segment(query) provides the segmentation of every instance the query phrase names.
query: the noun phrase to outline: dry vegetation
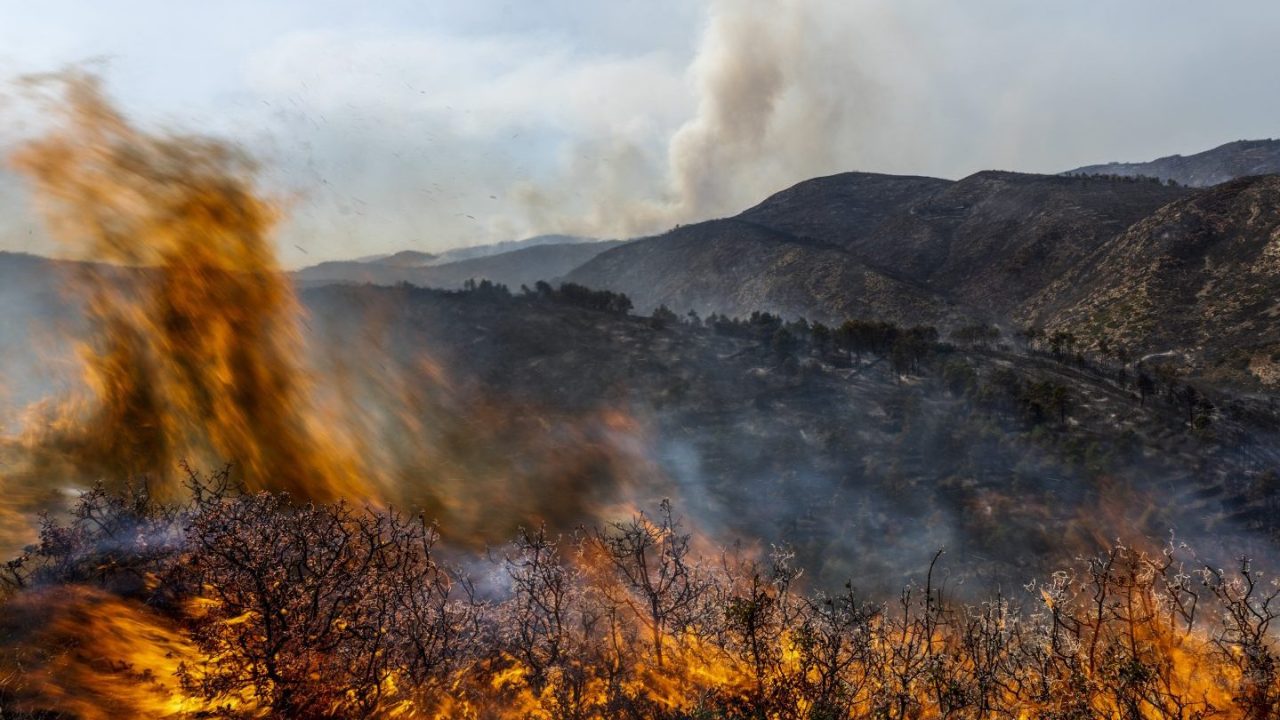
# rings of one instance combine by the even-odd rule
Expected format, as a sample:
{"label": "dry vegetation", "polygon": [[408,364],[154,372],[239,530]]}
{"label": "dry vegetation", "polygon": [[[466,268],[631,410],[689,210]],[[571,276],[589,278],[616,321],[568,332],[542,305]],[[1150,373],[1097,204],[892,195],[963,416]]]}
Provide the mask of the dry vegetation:
{"label": "dry vegetation", "polygon": [[[784,549],[766,553],[711,549],[687,531],[669,503],[621,522],[561,536],[533,527],[483,558],[448,554],[431,524],[389,509],[291,503],[285,495],[241,492],[224,472],[207,479],[191,473],[192,501],[180,507],[158,504],[141,485],[121,494],[98,488],[84,495],[67,524],[47,522],[37,545],[7,566],[0,717],[253,716],[304,718],[389,716],[503,718],[1280,718],[1280,652],[1273,623],[1280,609],[1280,589],[1245,561],[1226,571],[1203,564],[1183,547],[1149,552],[1117,545],[1009,596],[995,594],[982,603],[957,602],[934,571],[887,604],[860,595],[852,583],[835,595],[807,588]],[[78,628],[50,643],[64,611],[58,597],[71,597]],[[89,629],[116,626],[127,617],[132,628],[111,635]]]}

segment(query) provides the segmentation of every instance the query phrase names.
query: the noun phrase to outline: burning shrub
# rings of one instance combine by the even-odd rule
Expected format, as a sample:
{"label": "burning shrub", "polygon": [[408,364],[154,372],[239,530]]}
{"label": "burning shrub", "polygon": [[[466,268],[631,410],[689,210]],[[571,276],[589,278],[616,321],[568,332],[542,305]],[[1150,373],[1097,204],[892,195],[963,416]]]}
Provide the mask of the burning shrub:
{"label": "burning shrub", "polygon": [[[729,552],[698,553],[705,544],[683,529],[670,504],[602,528],[561,537],[544,528],[523,531],[496,559],[497,576],[506,580],[480,596],[460,571],[443,568],[436,530],[421,518],[343,503],[298,504],[279,494],[237,492],[222,473],[208,480],[192,475],[193,501],[180,508],[152,503],[141,485],[126,493],[87,492],[65,525],[48,522],[40,541],[9,574],[11,593],[1,625],[0,708],[63,716],[112,717],[94,706],[181,716],[552,718],[968,718],[1230,718],[1274,720],[1280,707],[1280,653],[1274,626],[1280,587],[1245,562],[1232,572],[1207,566],[1181,547],[1148,554],[1120,545],[1033,585],[1022,602],[1001,595],[975,605],[955,601],[929,576],[888,604],[867,601],[848,584],[838,595],[802,590],[788,552],[777,550],[765,561]],[[71,627],[102,627],[96,634],[76,638]],[[94,615],[128,613],[127,623]]]}
{"label": "burning shrub", "polygon": [[184,670],[186,686],[210,699],[251,693],[290,717],[366,715],[390,702],[403,701],[406,689],[449,674],[451,654],[458,645],[467,606],[453,602],[453,583],[432,556],[437,532],[418,518],[409,518],[395,512],[355,509],[346,504],[290,506],[286,496],[263,493],[206,503],[193,516],[186,533],[189,552],[175,571],[178,581],[201,601],[189,627],[206,656],[224,660]]}
{"label": "burning shrub", "polygon": [[[38,543],[28,548],[18,557],[5,563],[0,581],[7,590],[16,591],[35,586],[87,583],[105,584],[121,594],[136,594],[154,586],[156,573],[163,569],[182,545],[178,509],[155,502],[146,482],[127,483],[122,490],[112,491],[100,483],[81,494],[72,510],[67,525],[60,524],[46,516],[41,523]],[[221,482],[229,476],[225,471],[214,477]],[[196,474],[189,473],[193,482],[200,480]]]}
{"label": "burning shrub", "polygon": [[[617,708],[621,700],[613,693],[625,664],[606,640],[614,635],[606,630],[617,619],[601,595],[593,591],[580,562],[563,556],[562,540],[549,536],[544,526],[534,531],[522,530],[503,558],[504,570],[512,585],[509,600],[497,607],[491,619],[502,654],[510,658],[509,675],[525,688],[526,702],[544,707],[551,716],[571,719],[597,717]],[[577,536],[569,546],[575,552],[582,547]]]}

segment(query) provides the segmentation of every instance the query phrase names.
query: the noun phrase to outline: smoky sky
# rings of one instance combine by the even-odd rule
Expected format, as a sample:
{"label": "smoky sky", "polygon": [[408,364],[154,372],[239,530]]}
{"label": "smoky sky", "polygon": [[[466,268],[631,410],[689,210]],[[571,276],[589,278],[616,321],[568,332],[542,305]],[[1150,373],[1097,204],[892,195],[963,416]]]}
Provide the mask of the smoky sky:
{"label": "smoky sky", "polygon": [[[1160,0],[1035,3],[1012,0],[690,0],[393,2],[367,3],[306,0],[177,4],[157,0],[0,2],[0,73],[9,78],[88,63],[128,114],[153,127],[226,136],[263,159],[263,184],[287,203],[290,218],[277,242],[289,266],[409,248],[431,251],[550,232],[629,238],[677,224],[736,212],[801,179],[851,169],[957,178],[985,168],[1053,172],[1085,164],[1194,152],[1236,139],[1280,136],[1279,5],[1261,0],[1226,3]],[[19,180],[0,174],[0,249],[55,253],[31,215]],[[43,118],[9,90],[0,104],[0,141],[8,145],[38,130]]]}

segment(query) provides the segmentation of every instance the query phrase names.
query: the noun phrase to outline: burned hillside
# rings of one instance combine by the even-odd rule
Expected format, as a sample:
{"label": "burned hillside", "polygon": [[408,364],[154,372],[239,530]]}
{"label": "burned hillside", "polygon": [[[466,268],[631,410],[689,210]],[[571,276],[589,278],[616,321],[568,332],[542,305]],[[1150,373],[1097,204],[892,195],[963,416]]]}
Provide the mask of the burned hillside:
{"label": "burned hillside", "polygon": [[[366,347],[371,326],[401,364],[429,355],[452,387],[445,415],[483,417],[492,406],[518,408],[507,429],[462,445],[445,443],[443,461],[483,455],[514,476],[526,469],[534,434],[508,434],[510,427],[564,423],[618,412],[636,424],[641,450],[666,479],[642,496],[652,501],[670,492],[711,532],[781,538],[796,546],[804,563],[834,581],[853,570],[894,585],[929,559],[920,547],[948,548],[954,563],[1011,580],[1059,554],[1123,535],[1157,541],[1168,536],[1272,539],[1276,417],[1270,403],[1187,385],[1177,375],[1155,365],[1135,369],[1083,354],[1060,337],[1004,337],[994,328],[941,337],[935,329],[856,320],[834,328],[760,314],[744,319],[682,317],[666,311],[647,318],[591,307],[535,290],[523,294],[487,284],[467,293],[410,288],[334,287],[309,290],[302,295],[326,347]],[[586,487],[609,487],[617,467],[600,463],[579,481]],[[529,477],[527,484],[555,487],[558,479]]]}

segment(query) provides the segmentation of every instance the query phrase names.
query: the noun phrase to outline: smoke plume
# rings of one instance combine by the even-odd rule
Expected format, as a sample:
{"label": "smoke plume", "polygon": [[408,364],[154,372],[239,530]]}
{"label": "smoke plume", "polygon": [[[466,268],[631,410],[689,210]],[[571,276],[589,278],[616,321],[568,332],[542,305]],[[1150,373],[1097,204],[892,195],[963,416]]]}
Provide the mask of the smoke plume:
{"label": "smoke plume", "polygon": [[[655,157],[634,141],[620,137],[578,146],[568,168],[563,190],[529,186],[520,192],[533,223],[545,229],[606,236],[630,236],[660,231],[672,225],[738,212],[766,195],[801,179],[848,169],[866,156],[867,134],[880,97],[861,65],[856,28],[859,12],[832,3],[789,0],[717,0],[711,3],[707,24],[688,74],[697,98],[694,113],[666,139],[665,158]],[[589,194],[585,211],[570,200],[569,192]]]}

